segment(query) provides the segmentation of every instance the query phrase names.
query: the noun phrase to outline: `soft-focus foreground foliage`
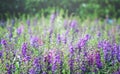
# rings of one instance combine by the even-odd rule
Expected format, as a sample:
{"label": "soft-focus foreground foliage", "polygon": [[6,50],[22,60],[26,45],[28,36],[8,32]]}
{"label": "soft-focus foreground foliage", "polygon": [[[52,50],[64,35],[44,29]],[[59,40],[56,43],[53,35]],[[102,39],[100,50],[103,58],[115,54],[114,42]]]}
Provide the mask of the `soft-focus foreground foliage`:
{"label": "soft-focus foreground foliage", "polygon": [[120,20],[115,20],[111,22],[107,17],[105,20],[95,19],[91,20],[89,18],[83,21],[81,21],[81,19],[77,17],[72,17],[65,16],[63,19],[62,14],[55,13],[53,13],[48,17],[29,17],[28,15],[27,20],[24,16],[19,19],[15,18],[16,19],[7,19],[7,21],[1,21],[0,24],[2,25],[0,28],[0,42],[1,40],[0,49],[0,73],[5,74],[120,74],[120,67],[119,69],[120,63]]}

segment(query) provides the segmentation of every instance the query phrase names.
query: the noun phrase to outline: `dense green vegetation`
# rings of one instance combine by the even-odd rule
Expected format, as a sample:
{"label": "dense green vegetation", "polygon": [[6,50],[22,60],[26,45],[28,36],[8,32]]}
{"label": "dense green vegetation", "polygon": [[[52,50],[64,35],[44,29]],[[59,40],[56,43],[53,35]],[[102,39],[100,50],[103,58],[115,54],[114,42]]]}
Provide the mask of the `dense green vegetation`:
{"label": "dense green vegetation", "polygon": [[70,14],[77,15],[81,17],[88,17],[86,16],[93,17],[106,17],[104,16],[109,15],[111,17],[117,17],[117,19],[120,15],[119,12],[120,14],[120,0],[0,0],[0,16],[5,17],[3,16],[8,16],[8,14],[11,15],[15,15],[19,16],[21,14],[28,14],[28,13],[30,14],[41,13],[39,14],[44,13],[46,15],[50,14],[51,10],[54,9],[59,12],[60,10],[61,9],[62,9],[67,13],[70,15]]}

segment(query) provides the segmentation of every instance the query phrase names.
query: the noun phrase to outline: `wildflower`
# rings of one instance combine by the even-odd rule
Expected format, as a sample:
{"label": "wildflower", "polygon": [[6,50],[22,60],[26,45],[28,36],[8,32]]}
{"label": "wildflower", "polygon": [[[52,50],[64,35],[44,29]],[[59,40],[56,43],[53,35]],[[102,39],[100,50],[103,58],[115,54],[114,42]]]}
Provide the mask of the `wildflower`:
{"label": "wildflower", "polygon": [[73,54],[74,53],[74,49],[72,45],[70,45],[70,49],[69,50],[70,54]]}
{"label": "wildflower", "polygon": [[57,36],[57,42],[60,43],[61,43],[61,37],[59,33]]}
{"label": "wildflower", "polygon": [[74,65],[74,61],[75,60],[71,59],[69,61],[70,73],[71,74],[73,73]]}
{"label": "wildflower", "polygon": [[33,67],[29,69],[29,74],[36,74],[35,69]]}
{"label": "wildflower", "polygon": [[52,13],[50,17],[50,22],[53,23],[54,23],[55,20],[57,16],[57,15],[56,11],[55,13]]}
{"label": "wildflower", "polygon": [[95,57],[97,68],[100,68],[98,69],[102,68],[102,65],[100,53],[99,51],[96,51]]}
{"label": "wildflower", "polygon": [[10,64],[6,64],[7,72],[7,74],[11,74],[15,72],[15,68],[14,64],[8,65]]}
{"label": "wildflower", "polygon": [[77,25],[77,21],[76,20],[72,20],[70,24],[71,28],[75,29],[75,28]]}
{"label": "wildflower", "polygon": [[117,54],[117,59],[119,63],[120,61],[120,44],[118,47]]}
{"label": "wildflower", "polygon": [[91,65],[95,64],[94,63],[95,58],[93,57],[95,56],[94,53],[91,53],[87,55],[88,64]]}
{"label": "wildflower", "polygon": [[21,35],[21,34],[24,30],[24,26],[22,25],[18,27],[17,30],[17,34],[20,35]]}
{"label": "wildflower", "polygon": [[27,43],[23,43],[22,48],[22,55],[25,56],[27,55]]}
{"label": "wildflower", "polygon": [[40,66],[39,65],[39,58],[35,58],[33,62],[33,65],[36,67]]}
{"label": "wildflower", "polygon": [[7,45],[7,41],[4,39],[2,39],[1,42],[2,45],[6,46]]}
{"label": "wildflower", "polygon": [[37,37],[33,36],[35,37],[31,37],[30,42],[30,43],[33,47],[37,47],[43,45],[43,41]]}

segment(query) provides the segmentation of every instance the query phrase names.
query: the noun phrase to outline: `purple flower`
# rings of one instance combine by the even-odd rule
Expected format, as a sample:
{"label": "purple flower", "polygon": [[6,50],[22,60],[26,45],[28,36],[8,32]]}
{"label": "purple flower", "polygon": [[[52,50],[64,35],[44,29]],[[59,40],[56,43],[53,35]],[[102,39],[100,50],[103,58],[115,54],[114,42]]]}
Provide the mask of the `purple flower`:
{"label": "purple flower", "polygon": [[27,55],[25,56],[24,57],[23,61],[30,61],[31,57]]}
{"label": "purple flower", "polygon": [[102,64],[101,60],[100,51],[96,51],[95,57],[97,68],[102,68]]}
{"label": "purple flower", "polygon": [[90,66],[94,64],[94,59],[95,61],[94,54],[92,53],[90,54],[88,54],[87,57],[88,63]]}
{"label": "purple flower", "polygon": [[69,49],[70,54],[73,54],[74,53],[74,49],[72,45],[71,46],[70,44]]}
{"label": "purple flower", "polygon": [[27,43],[23,43],[22,48],[22,55],[25,56],[27,55]]}
{"label": "purple flower", "polygon": [[54,23],[56,16],[57,18],[57,13],[55,12],[56,13],[52,13],[50,17],[50,22],[53,23]]}
{"label": "purple flower", "polygon": [[65,45],[67,42],[67,37],[64,35],[61,36],[61,40]]}
{"label": "purple flower", "polygon": [[77,25],[77,21],[76,20],[72,20],[70,24],[71,28],[73,28],[74,29]]}
{"label": "purple flower", "polygon": [[4,39],[2,39],[1,42],[2,45],[6,46],[7,45],[7,41]]}
{"label": "purple flower", "polygon": [[120,44],[118,47],[117,54],[117,59],[119,63],[120,61]]}
{"label": "purple flower", "polygon": [[36,47],[40,46],[38,44],[38,37],[31,37],[30,42],[31,45],[35,47]]}
{"label": "purple flower", "polygon": [[87,34],[84,38],[79,40],[78,45],[79,50],[80,49],[85,46],[87,42],[90,38],[91,37]]}
{"label": "purple flower", "polygon": [[90,39],[90,35],[87,34],[84,39],[85,41],[89,41],[87,40]]}
{"label": "purple flower", "polygon": [[107,62],[111,60],[111,54],[112,46],[109,41],[104,40],[104,41],[99,42],[98,46],[99,50],[101,48],[103,50],[105,62]]}
{"label": "purple flower", "polygon": [[34,68],[30,68],[29,70],[29,74],[36,74],[36,72]]}
{"label": "purple flower", "polygon": [[7,74],[11,74],[15,72],[15,68],[14,64],[8,65],[10,64],[6,64],[7,72]]}
{"label": "purple flower", "polygon": [[39,65],[39,58],[35,58],[33,62],[33,65],[36,67],[40,66]]}
{"label": "purple flower", "polygon": [[17,34],[20,35],[21,35],[21,34],[24,30],[24,26],[22,25],[18,27],[17,30]]}
{"label": "purple flower", "polygon": [[43,41],[37,37],[35,36],[33,37],[32,38],[31,36],[30,43],[32,46],[37,48],[39,46],[43,45]]}
{"label": "purple flower", "polygon": [[61,37],[59,33],[57,36],[57,42],[60,43],[61,43]]}
{"label": "purple flower", "polygon": [[0,50],[0,59],[3,55],[3,52],[4,51]]}
{"label": "purple flower", "polygon": [[69,61],[70,73],[71,74],[73,73],[74,65],[74,59],[70,59]]}
{"label": "purple flower", "polygon": [[82,72],[81,74],[85,74],[83,73],[87,72],[88,68],[87,70],[87,64],[86,66],[85,61],[82,61],[81,67],[80,68]]}

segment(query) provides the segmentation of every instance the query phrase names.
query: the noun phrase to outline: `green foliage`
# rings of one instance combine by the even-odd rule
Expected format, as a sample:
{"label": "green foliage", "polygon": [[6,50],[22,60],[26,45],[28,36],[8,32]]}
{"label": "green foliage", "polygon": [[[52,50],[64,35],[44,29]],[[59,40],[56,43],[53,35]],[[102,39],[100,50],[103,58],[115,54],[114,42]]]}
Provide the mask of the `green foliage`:
{"label": "green foliage", "polygon": [[[59,12],[60,9],[62,9],[66,12],[68,11],[69,16],[70,14],[79,15],[81,17],[92,17],[90,18],[97,17],[106,17],[104,16],[108,15],[112,17],[118,17],[120,16],[119,12],[120,14],[120,8],[119,10],[120,4],[119,6],[120,0],[61,0],[63,1],[59,0],[0,0],[0,6],[1,10],[0,12],[0,16],[2,16],[3,17],[8,15],[5,14],[4,13],[8,13],[13,16],[13,15],[18,16],[23,13],[30,14],[41,13],[39,14],[44,13],[44,15],[46,15],[50,14],[51,10],[54,9],[54,10]],[[4,14],[4,15],[4,16],[2,15]]]}

